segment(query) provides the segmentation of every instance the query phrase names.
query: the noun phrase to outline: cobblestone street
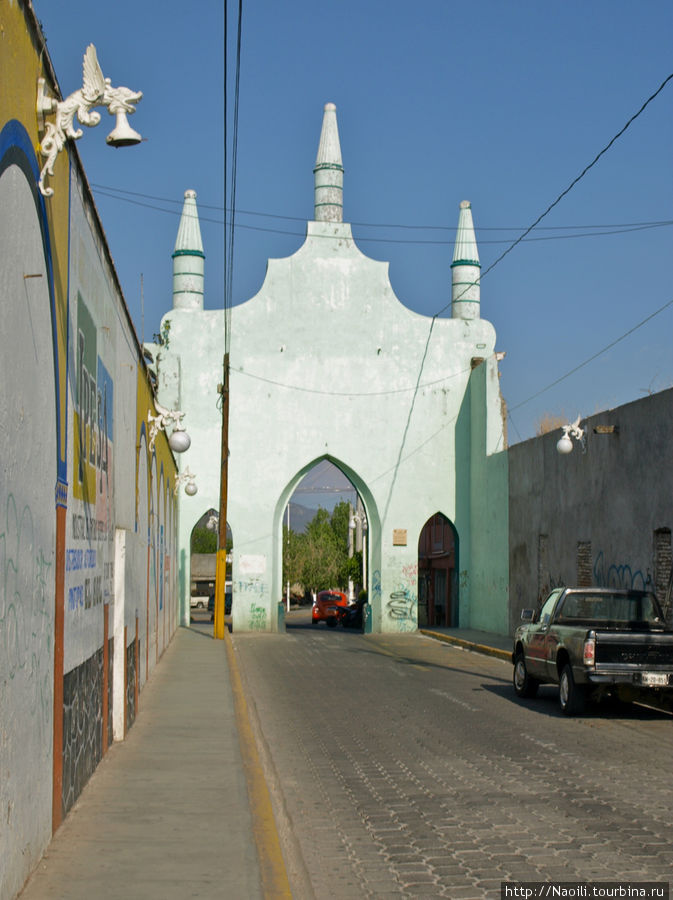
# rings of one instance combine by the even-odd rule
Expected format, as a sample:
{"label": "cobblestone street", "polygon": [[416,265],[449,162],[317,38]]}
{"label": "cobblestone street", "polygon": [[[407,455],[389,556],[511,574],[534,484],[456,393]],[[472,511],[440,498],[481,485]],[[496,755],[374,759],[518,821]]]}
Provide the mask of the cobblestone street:
{"label": "cobblestone street", "polygon": [[635,706],[603,705],[574,720],[559,712],[557,690],[544,687],[534,701],[518,701],[511,687],[510,663],[457,649],[421,636],[366,636],[308,626],[288,629],[287,636],[234,636],[234,643],[267,752],[267,774],[279,809],[286,854],[294,854],[305,866],[300,896],[312,891],[316,898],[405,897],[497,898],[503,881],[653,881],[670,879],[673,840],[671,832],[673,731],[670,715]]}

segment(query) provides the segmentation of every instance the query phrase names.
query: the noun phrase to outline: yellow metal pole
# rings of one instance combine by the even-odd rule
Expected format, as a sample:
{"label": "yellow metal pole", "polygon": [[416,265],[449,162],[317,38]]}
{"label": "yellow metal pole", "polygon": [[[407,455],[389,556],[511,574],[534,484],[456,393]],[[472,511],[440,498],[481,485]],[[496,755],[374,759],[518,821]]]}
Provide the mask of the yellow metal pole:
{"label": "yellow metal pole", "polygon": [[214,613],[214,639],[225,639],[225,607],[227,518],[228,480],[228,458],[229,454],[228,441],[229,411],[229,354],[225,352],[223,369],[222,404],[221,468],[218,543],[216,562],[215,604]]}

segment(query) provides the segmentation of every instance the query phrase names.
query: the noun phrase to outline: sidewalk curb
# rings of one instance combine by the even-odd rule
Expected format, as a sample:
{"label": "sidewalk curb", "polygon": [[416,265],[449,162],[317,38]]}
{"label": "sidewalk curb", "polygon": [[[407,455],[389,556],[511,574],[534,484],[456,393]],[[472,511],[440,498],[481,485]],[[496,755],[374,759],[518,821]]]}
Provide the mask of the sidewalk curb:
{"label": "sidewalk curb", "polygon": [[251,723],[249,710],[232,640],[229,630],[225,627],[223,640],[229,670],[236,722],[253,821],[253,832],[257,846],[264,896],[271,898],[291,898],[292,894],[272,805],[270,793],[259,755]]}
{"label": "sidewalk curb", "polygon": [[511,662],[512,658],[510,651],[492,647],[441,633],[425,629],[419,629],[420,633],[431,638],[469,650],[498,658],[504,661]]}

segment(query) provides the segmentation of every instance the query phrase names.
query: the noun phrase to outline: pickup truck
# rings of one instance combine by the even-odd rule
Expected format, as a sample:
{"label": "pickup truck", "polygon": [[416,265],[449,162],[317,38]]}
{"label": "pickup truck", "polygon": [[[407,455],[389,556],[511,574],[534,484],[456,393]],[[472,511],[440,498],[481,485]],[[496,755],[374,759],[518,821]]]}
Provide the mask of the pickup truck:
{"label": "pickup truck", "polygon": [[644,699],[656,692],[673,699],[673,628],[665,623],[664,615],[654,594],[649,592],[593,588],[559,588],[553,590],[538,610],[524,609],[521,614],[522,623],[515,631],[512,657],[514,690],[519,697],[534,697],[540,684],[558,684],[561,710],[566,716],[582,713],[586,699],[597,699],[604,694],[616,694],[625,700]]}

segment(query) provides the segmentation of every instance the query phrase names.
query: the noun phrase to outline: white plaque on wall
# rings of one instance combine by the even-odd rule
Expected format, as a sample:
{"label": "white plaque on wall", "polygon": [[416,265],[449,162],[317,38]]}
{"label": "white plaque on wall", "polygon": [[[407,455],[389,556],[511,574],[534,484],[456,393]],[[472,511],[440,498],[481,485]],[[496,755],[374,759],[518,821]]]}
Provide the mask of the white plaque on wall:
{"label": "white plaque on wall", "polygon": [[242,554],[239,559],[239,572],[244,575],[263,574],[266,572],[266,555],[244,555]]}

